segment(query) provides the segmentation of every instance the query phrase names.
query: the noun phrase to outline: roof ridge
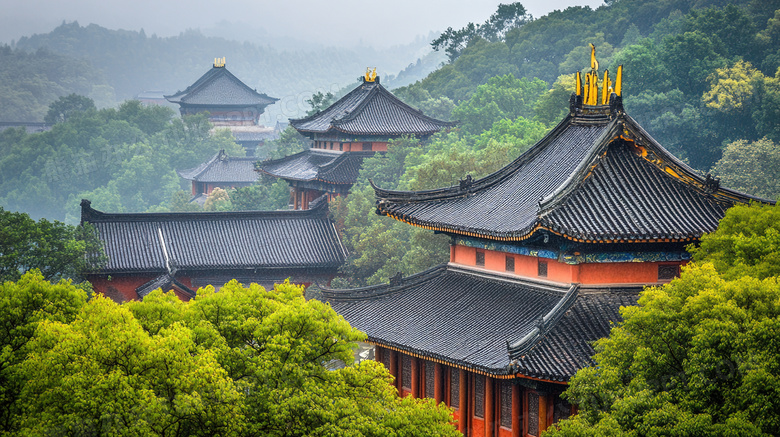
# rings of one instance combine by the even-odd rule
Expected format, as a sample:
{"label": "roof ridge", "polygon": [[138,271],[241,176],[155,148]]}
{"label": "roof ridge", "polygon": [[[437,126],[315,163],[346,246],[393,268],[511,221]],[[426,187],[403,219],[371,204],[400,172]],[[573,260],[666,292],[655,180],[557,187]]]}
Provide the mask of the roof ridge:
{"label": "roof ridge", "polygon": [[192,221],[225,220],[238,219],[242,220],[251,219],[275,219],[287,217],[293,219],[327,219],[327,203],[317,204],[315,208],[303,210],[248,211],[206,212],[175,212],[133,213],[108,213],[97,210],[91,207],[91,201],[82,198],[81,205],[81,224],[106,222],[171,221],[187,220]]}
{"label": "roof ridge", "polygon": [[[189,169],[181,170],[176,171],[179,176],[185,179],[194,180],[198,177],[202,175],[219,157],[222,152],[224,152],[224,149],[222,149],[214,154],[210,159],[203,163],[195,167]],[[196,171],[198,173],[189,173]],[[185,174],[189,174],[189,176],[185,176]]]}
{"label": "roof ridge", "polygon": [[511,360],[516,360],[529,351],[553,328],[562,317],[572,306],[577,299],[578,295],[579,284],[574,283],[561,299],[538,323],[536,327],[520,339],[512,343],[507,340],[507,350]]}
{"label": "roof ridge", "polygon": [[361,300],[367,298],[374,298],[392,294],[401,290],[411,285],[415,285],[421,283],[439,276],[448,270],[448,265],[445,263],[430,268],[421,272],[405,277],[401,277],[397,276],[391,279],[389,283],[385,283],[349,289],[334,289],[326,287],[318,287],[326,299],[335,301],[340,300]]}
{"label": "roof ridge", "polygon": [[301,123],[312,120],[319,115],[324,113],[329,109],[336,106],[340,103],[344,101],[354,93],[362,91],[361,87],[366,83],[358,83],[358,85],[346,94],[323,110],[319,110],[312,114],[302,118],[294,119],[289,119],[290,124],[294,126],[297,123]]}

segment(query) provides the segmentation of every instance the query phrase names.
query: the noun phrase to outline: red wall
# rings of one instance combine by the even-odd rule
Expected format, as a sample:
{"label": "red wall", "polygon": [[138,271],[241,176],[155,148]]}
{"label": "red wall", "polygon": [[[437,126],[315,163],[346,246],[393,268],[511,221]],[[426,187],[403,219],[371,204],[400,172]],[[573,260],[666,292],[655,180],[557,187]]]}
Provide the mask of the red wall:
{"label": "red wall", "polygon": [[[478,249],[485,253],[485,264],[483,268],[489,270],[565,283],[577,282],[583,284],[605,284],[658,283],[658,265],[683,265],[687,262],[629,262],[607,263],[586,263],[575,265],[566,264],[555,260],[482,249]],[[476,248],[457,245],[451,248],[450,262],[472,266],[476,266]],[[506,272],[506,256],[513,256],[515,260],[515,272]],[[538,265],[540,261],[547,262],[547,277],[538,277]]]}

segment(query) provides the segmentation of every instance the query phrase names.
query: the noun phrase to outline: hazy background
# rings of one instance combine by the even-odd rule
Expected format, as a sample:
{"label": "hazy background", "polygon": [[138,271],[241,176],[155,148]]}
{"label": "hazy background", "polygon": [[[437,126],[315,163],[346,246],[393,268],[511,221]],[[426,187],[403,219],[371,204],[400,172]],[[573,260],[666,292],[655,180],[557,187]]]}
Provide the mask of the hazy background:
{"label": "hazy background", "polygon": [[[49,32],[64,21],[78,21],[82,25],[93,23],[111,29],[144,30],[147,35],[169,36],[176,35],[185,30],[200,28],[205,34],[255,42],[282,37],[308,43],[343,46],[370,45],[377,47],[409,43],[418,36],[427,36],[430,31],[443,31],[448,27],[459,28],[470,22],[482,23],[495,11],[500,1],[448,0],[397,0],[390,2],[343,0],[314,1],[306,0],[266,1],[236,0],[229,2],[216,2],[212,0],[136,0],[132,1],[98,0],[63,1],[59,0],[0,0],[0,42],[7,43],[35,33]],[[535,18],[554,10],[574,5],[588,5],[595,8],[603,4],[603,0],[527,0],[522,3]],[[255,34],[257,39],[248,39]]]}

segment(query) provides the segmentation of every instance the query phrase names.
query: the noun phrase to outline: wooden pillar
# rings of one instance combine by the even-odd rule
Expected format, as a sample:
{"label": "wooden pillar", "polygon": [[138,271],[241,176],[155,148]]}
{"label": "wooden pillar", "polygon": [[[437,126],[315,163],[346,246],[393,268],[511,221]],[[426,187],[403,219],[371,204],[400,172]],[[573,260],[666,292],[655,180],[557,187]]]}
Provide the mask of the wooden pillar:
{"label": "wooden pillar", "polygon": [[555,395],[551,394],[547,396],[547,407],[546,424],[545,429],[553,424],[554,414],[554,401]]}
{"label": "wooden pillar", "polygon": [[382,363],[382,355],[384,352],[384,351],[381,347],[377,346],[375,346],[375,356],[374,360],[378,363]]}
{"label": "wooden pillar", "polygon": [[522,404],[522,390],[520,386],[515,383],[512,388],[512,437],[520,437],[522,433],[521,418],[523,413]]}
{"label": "wooden pillar", "polygon": [[[443,400],[443,380],[442,376],[444,372],[441,363],[434,363],[434,398],[437,404],[441,403]],[[426,379],[430,376],[426,375]]]}
{"label": "wooden pillar", "polygon": [[410,386],[411,392],[411,396],[414,398],[420,398],[419,385],[419,370],[418,359],[415,357],[410,357],[411,363],[411,382]]}
{"label": "wooden pillar", "polygon": [[469,418],[470,410],[468,402],[468,383],[469,379],[466,371],[460,368],[459,373],[459,408],[460,412],[459,431],[465,435],[467,435],[469,422],[470,422]]}
{"label": "wooden pillar", "polygon": [[450,262],[455,262],[455,253],[456,247],[455,249],[455,244],[450,244]]}
{"label": "wooden pillar", "polygon": [[298,190],[297,186],[294,186],[293,189],[293,209],[296,210],[298,209]]}
{"label": "wooden pillar", "polygon": [[400,393],[400,388],[398,374],[398,367],[397,363],[398,359],[397,352],[389,349],[385,351],[390,354],[389,357],[389,370],[391,374],[394,378],[394,384]]}
{"label": "wooden pillar", "polygon": [[549,395],[539,393],[539,431],[540,435],[546,429],[548,425],[547,421],[548,401]]}
{"label": "wooden pillar", "polygon": [[485,380],[484,406],[485,410],[484,412],[485,430],[485,437],[493,437],[495,429],[495,407],[496,403],[494,401],[494,379],[488,376],[484,376]]}

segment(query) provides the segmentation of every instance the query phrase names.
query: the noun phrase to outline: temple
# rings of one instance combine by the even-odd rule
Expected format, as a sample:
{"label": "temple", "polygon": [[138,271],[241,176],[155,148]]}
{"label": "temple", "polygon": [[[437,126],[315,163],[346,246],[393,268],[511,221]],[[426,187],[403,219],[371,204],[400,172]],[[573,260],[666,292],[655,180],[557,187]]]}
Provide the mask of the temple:
{"label": "temple", "polygon": [[302,119],[291,119],[290,124],[299,132],[313,141],[312,147],[301,153],[274,160],[259,163],[258,170],[269,175],[286,180],[291,186],[294,209],[305,209],[311,201],[325,194],[330,198],[340,195],[346,195],[356,179],[364,158],[378,152],[385,152],[389,141],[403,136],[412,136],[423,139],[446,128],[453,127],[455,123],[434,119],[407,105],[383,87],[375,70],[364,73],[359,86],[324,110]]}
{"label": "temple", "polygon": [[207,197],[215,188],[230,189],[251,186],[257,181],[259,175],[255,170],[256,159],[252,157],[229,157],[223,149],[206,162],[194,168],[183,170],[177,170],[177,174],[182,178],[191,182],[192,197],[191,201],[203,205]]}
{"label": "temple", "polygon": [[404,278],[400,273],[387,284],[350,290],[322,289],[321,294],[352,326],[367,333],[369,342],[375,345],[377,360],[383,362],[396,379],[397,390],[404,395],[433,398],[454,408],[459,429],[467,436],[538,436],[551,424],[577,411],[560,396],[570,378],[581,368],[592,365],[593,341],[608,335],[612,324],[620,321],[619,307],[635,304],[643,286],[663,284],[673,279],[691,258],[684,248],[716,229],[727,208],[735,204],[761,200],[720,186],[717,179],[701,176],[662,147],[623,110],[621,93],[622,65],[613,84],[606,71],[600,84],[594,47],[591,68],[584,81],[578,72],[576,91],[571,97],[569,115],[528,151],[497,172],[476,181],[468,176],[454,187],[412,192],[390,191],[375,187],[378,213],[411,225],[451,236],[450,262]]}
{"label": "temple", "polygon": [[194,289],[208,285],[219,287],[233,278],[245,283],[253,282],[270,287],[289,278],[291,282],[307,286],[314,282],[327,283],[334,277],[346,258],[346,253],[333,224],[327,217],[327,203],[322,199],[306,211],[268,211],[195,213],[106,213],[93,209],[89,200],[82,200],[81,225],[89,224],[95,228],[103,244],[107,262],[98,270],[87,275],[95,290],[117,301],[140,299],[154,289],[173,290],[183,301],[194,297]]}
{"label": "temple", "polygon": [[171,95],[164,96],[168,101],[179,105],[182,116],[207,112],[209,121],[216,127],[225,127],[231,130],[235,139],[247,150],[249,156],[253,156],[257,148],[261,147],[266,139],[273,138],[276,133],[273,128],[267,127],[260,124],[259,119],[267,106],[275,103],[278,99],[256,91],[245,84],[231,73],[225,66],[225,58],[218,58],[211,69],[184,90]]}

